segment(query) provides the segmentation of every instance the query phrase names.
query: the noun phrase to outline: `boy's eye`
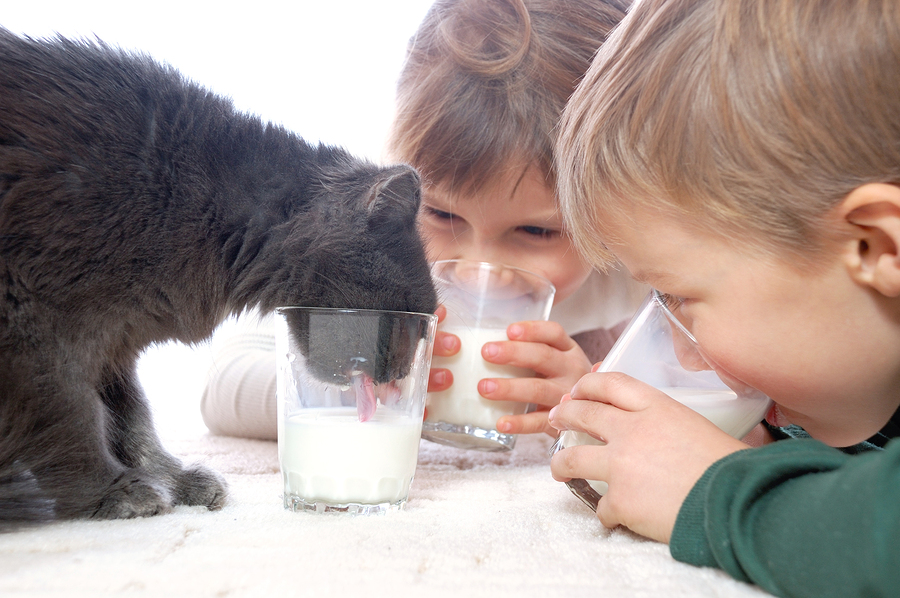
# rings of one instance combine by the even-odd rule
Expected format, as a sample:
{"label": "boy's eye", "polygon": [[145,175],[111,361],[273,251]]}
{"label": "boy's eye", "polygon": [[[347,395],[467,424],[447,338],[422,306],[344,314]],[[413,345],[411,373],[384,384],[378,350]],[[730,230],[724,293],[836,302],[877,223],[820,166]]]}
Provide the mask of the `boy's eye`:
{"label": "boy's eye", "polygon": [[662,304],[668,309],[673,312],[677,310],[684,302],[685,298],[654,290],[653,293]]}
{"label": "boy's eye", "polygon": [[530,235],[546,239],[552,238],[558,234],[557,231],[536,226],[522,226],[518,229]]}

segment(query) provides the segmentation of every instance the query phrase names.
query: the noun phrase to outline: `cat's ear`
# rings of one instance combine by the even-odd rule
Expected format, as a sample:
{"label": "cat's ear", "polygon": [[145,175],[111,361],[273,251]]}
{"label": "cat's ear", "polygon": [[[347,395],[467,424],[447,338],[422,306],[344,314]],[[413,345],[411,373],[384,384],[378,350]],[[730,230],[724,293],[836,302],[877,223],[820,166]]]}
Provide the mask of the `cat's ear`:
{"label": "cat's ear", "polygon": [[385,176],[381,179],[371,188],[367,201],[370,223],[386,223],[409,224],[414,222],[419,208],[421,183],[419,175],[412,168],[405,166],[399,166],[385,172]]}

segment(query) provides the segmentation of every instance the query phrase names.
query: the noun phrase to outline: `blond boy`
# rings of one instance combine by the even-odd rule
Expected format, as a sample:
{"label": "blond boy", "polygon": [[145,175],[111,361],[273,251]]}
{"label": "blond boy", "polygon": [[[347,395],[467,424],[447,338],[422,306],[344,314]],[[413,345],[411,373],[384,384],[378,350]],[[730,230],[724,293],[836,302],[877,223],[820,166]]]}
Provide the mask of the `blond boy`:
{"label": "blond boy", "polygon": [[[751,449],[658,391],[620,374],[587,374],[550,415],[551,426],[587,432],[608,442],[605,446],[565,448],[552,459],[555,478],[606,479],[610,492],[599,502],[598,515],[605,526],[623,525],[669,544],[675,558],[699,565],[716,566],[781,596],[897,595],[900,586],[900,441],[890,440],[900,434],[900,5],[896,0],[867,1],[759,0],[641,0],[604,46],[564,114],[558,164],[564,217],[581,250],[597,265],[618,259],[635,277],[665,293],[716,369],[767,393],[777,404],[766,418],[771,425],[799,425],[816,440],[786,440]],[[864,441],[883,448],[855,456],[836,449]]]}

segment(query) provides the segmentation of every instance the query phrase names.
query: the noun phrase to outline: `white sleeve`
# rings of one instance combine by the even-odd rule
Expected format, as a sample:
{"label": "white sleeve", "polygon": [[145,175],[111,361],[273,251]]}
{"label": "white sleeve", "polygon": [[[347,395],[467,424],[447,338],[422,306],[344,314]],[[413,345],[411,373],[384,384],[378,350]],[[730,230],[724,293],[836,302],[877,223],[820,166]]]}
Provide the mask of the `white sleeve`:
{"label": "white sleeve", "polygon": [[268,440],[275,440],[277,436],[275,387],[276,379],[274,327],[272,315],[261,317],[254,312],[226,321],[216,332],[213,339],[214,360],[208,374],[207,381],[201,400],[201,412],[204,422],[213,434]]}

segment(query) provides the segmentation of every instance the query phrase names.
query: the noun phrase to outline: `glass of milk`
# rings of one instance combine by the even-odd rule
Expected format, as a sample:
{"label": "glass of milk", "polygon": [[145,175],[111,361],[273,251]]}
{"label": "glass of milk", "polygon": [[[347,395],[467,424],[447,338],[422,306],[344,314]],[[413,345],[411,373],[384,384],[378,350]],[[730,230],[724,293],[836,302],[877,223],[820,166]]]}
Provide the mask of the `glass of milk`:
{"label": "glass of milk", "polygon": [[524,413],[534,407],[524,403],[509,401],[492,401],[481,396],[477,389],[478,382],[485,378],[509,378],[534,376],[534,371],[515,367],[493,364],[484,360],[480,352],[485,343],[509,340],[505,329],[513,322],[548,319],[556,288],[546,278],[522,269],[498,264],[465,260],[446,260],[433,263],[432,271],[440,302],[447,308],[447,315],[440,325],[440,330],[460,337],[461,349],[456,355],[448,357],[435,356],[431,366],[452,370],[453,382],[448,390],[428,394],[426,415],[422,437],[432,441],[461,448],[489,451],[505,451],[514,448],[516,436],[499,432],[495,425],[500,416]]}
{"label": "glass of milk", "polygon": [[407,500],[416,465],[437,316],[432,314],[305,307],[283,307],[276,309],[277,382],[276,386],[279,460],[283,476],[285,509],[296,511],[372,514],[401,509]]}
{"label": "glass of milk", "polygon": [[[625,373],[655,387],[704,416],[733,437],[741,439],[763,419],[771,404],[770,399],[759,391],[729,379],[724,382],[702,356],[695,339],[666,305],[665,300],[658,292],[652,290],[597,371],[602,372],[616,371]],[[566,483],[573,493],[594,510],[608,486],[604,481],[573,479]],[[561,433],[550,454],[570,446],[604,443],[584,433],[568,431]]]}

